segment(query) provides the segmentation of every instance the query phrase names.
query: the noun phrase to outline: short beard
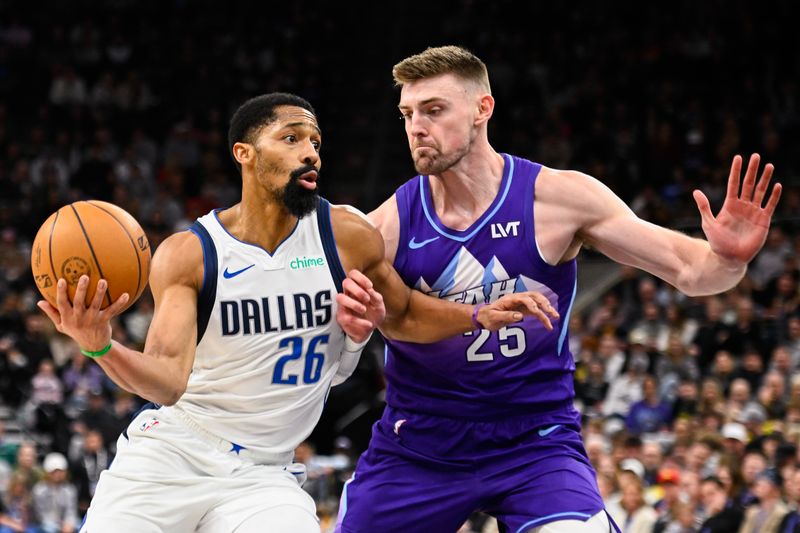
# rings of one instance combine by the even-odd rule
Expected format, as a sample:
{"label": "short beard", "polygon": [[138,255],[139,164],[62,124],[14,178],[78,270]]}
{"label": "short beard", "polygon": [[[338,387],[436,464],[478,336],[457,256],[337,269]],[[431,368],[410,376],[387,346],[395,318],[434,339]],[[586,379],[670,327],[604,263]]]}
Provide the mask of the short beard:
{"label": "short beard", "polygon": [[427,155],[418,157],[414,157],[412,151],[412,157],[416,172],[421,175],[439,175],[452,167],[462,159],[469,152],[469,143],[460,149],[449,155],[444,155],[439,152],[435,152],[433,156]]}
{"label": "short beard", "polygon": [[276,191],[276,197],[286,208],[292,215],[298,218],[302,218],[314,211],[318,207],[319,195],[317,186],[312,190],[306,189],[299,184],[299,177],[304,174],[311,171],[317,171],[316,167],[311,165],[307,165],[293,171],[290,175],[290,180],[286,185]]}

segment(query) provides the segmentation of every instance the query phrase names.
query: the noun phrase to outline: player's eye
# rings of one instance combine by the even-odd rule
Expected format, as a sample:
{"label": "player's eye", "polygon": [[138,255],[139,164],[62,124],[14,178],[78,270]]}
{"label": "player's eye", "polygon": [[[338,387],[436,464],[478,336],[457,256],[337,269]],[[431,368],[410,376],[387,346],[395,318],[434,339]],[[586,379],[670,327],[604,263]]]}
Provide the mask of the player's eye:
{"label": "player's eye", "polygon": [[292,134],[284,136],[284,140],[285,140],[290,143],[293,143],[297,142],[297,136],[293,134]]}
{"label": "player's eye", "polygon": [[411,119],[412,115],[411,112],[401,112],[401,113],[398,119],[406,121]]}

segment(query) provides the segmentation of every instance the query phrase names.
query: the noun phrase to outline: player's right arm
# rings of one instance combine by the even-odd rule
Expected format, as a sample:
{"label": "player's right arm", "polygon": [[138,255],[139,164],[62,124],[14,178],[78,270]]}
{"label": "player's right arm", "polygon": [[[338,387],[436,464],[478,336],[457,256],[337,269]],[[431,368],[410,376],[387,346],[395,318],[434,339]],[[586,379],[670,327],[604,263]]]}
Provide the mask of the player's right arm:
{"label": "player's right arm", "polygon": [[67,295],[66,281],[62,279],[58,282],[57,309],[42,300],[38,305],[56,325],[57,330],[73,338],[82,349],[97,352],[112,342],[111,350],[96,360],[113,381],[123,388],[146,399],[162,405],[172,405],[181,397],[186,388],[194,359],[196,342],[197,296],[202,282],[203,270],[202,248],[198,239],[188,231],[169,236],[158,248],[154,256],[149,281],[155,304],[154,315],[148,331],[144,352],[133,350],[111,339],[111,319],[127,301],[128,296],[124,295],[106,309],[100,310],[106,288],[105,280],[101,280],[93,302],[87,307],[82,304],[88,287],[88,277],[81,278],[74,300],[76,305],[70,304]]}

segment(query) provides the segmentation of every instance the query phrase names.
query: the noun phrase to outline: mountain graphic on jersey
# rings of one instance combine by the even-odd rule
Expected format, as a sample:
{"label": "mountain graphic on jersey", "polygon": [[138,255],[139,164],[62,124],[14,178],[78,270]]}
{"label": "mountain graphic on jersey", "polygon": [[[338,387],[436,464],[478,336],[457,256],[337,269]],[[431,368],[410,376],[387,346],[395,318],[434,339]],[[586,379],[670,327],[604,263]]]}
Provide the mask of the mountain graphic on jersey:
{"label": "mountain graphic on jersey", "polygon": [[438,278],[431,285],[421,276],[415,284],[415,288],[429,295],[461,303],[471,304],[482,303],[492,303],[506,294],[530,291],[538,291],[546,297],[554,308],[558,309],[558,295],[549,287],[529,277],[521,275],[512,278],[497,257],[493,256],[486,266],[482,265],[463,245],[450,261]]}

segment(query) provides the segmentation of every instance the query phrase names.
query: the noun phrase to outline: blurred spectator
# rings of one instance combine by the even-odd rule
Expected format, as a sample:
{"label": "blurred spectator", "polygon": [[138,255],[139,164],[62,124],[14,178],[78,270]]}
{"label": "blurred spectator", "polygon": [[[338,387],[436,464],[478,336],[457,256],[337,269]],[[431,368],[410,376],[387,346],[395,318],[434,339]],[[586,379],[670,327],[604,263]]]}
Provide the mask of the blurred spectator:
{"label": "blurred spectator", "polygon": [[32,515],[32,494],[23,476],[15,475],[10,478],[7,490],[5,494],[0,500],[0,533],[38,533],[38,530],[33,526]]}
{"label": "blurred spectator", "polygon": [[101,472],[109,468],[113,458],[108,452],[101,433],[96,430],[88,430],[85,437],[82,450],[72,462],[69,471],[71,480],[77,489],[78,507],[79,514],[84,515],[94,494]]}
{"label": "blurred spectator", "polygon": [[37,451],[36,443],[25,441],[18,448],[15,467],[12,473],[12,477],[17,477],[24,482],[28,490],[32,490],[35,484],[43,477],[44,473],[38,464]]}
{"label": "blurred spectator", "polygon": [[742,506],[746,508],[758,499],[755,489],[758,474],[765,471],[767,467],[767,461],[762,451],[754,450],[748,450],[745,454],[742,460],[741,472],[743,485],[740,495],[740,502]]}
{"label": "blurred spectator", "polygon": [[642,483],[638,477],[633,477],[621,487],[621,498],[619,503],[612,503],[607,509],[612,518],[619,526],[623,533],[651,533],[657,518],[655,510],[644,502]]}
{"label": "blurred spectator", "polygon": [[627,365],[627,371],[611,383],[608,395],[603,405],[603,414],[608,417],[613,415],[623,418],[627,416],[630,409],[633,404],[641,400],[643,392],[642,390],[645,374],[649,363],[645,355],[641,353],[631,353]]}
{"label": "blurred spectator", "polygon": [[103,441],[107,443],[115,442],[120,432],[119,423],[112,410],[108,405],[108,401],[104,394],[101,390],[91,390],[89,396],[89,401],[86,409],[80,413],[78,420],[89,430],[98,430],[103,437]]}
{"label": "blurred spectator", "polygon": [[33,511],[36,522],[42,533],[72,533],[79,524],[79,519],[77,515],[77,494],[74,486],[67,481],[67,474],[68,466],[66,458],[58,452],[52,452],[45,457],[43,464],[45,474],[44,478],[35,485],[32,492],[33,504]]}
{"label": "blurred spectator", "polygon": [[637,435],[644,433],[653,433],[667,428],[672,416],[672,406],[658,397],[657,381],[654,376],[648,375],[643,378],[642,384],[643,398],[639,401],[633,403],[626,418],[626,427],[630,433]]}
{"label": "blurred spectator", "polygon": [[77,346],[73,345],[70,361],[67,367],[62,371],[62,380],[66,390],[67,399],[65,403],[66,410],[74,417],[88,407],[90,391],[97,390],[102,390],[105,375],[102,369],[95,363],[81,354]]}
{"label": "blurred spectator", "polygon": [[789,511],[781,499],[781,492],[783,481],[779,473],[773,469],[766,469],[757,475],[753,489],[758,501],[746,510],[744,521],[739,529],[739,533],[779,533],[780,524]]}
{"label": "blurred spectator", "polygon": [[723,483],[717,477],[709,476],[702,481],[701,488],[701,498],[707,517],[700,529],[700,533],[732,533],[736,531],[742,522],[743,518],[742,510],[731,500],[726,491]]}

